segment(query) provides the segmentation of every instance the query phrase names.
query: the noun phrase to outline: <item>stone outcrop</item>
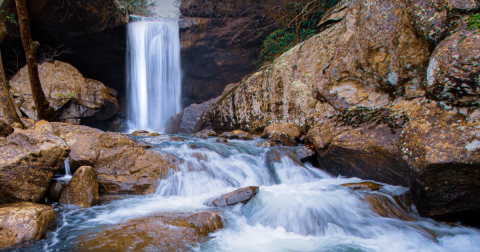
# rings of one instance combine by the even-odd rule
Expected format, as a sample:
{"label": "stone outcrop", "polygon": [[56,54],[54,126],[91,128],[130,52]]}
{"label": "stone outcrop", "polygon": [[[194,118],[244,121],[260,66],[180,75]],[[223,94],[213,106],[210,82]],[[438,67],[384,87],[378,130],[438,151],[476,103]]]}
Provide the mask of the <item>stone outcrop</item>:
{"label": "stone outcrop", "polygon": [[257,60],[263,38],[274,29],[273,23],[263,5],[277,2],[273,0],[250,1],[236,1],[232,0],[218,1],[187,0],[182,2],[181,9],[182,18],[180,22],[180,37],[182,45],[182,69],[184,73],[182,88],[183,103],[185,106],[194,103],[201,103],[220,95],[225,86],[230,83],[237,83],[245,76],[255,71],[255,65],[251,62]]}
{"label": "stone outcrop", "polygon": [[85,126],[73,125],[62,123],[50,123],[42,121],[33,126],[35,130],[52,133],[58,136],[65,141],[67,145],[72,146],[72,151],[70,155],[70,165],[73,172],[80,166],[92,166],[98,174],[99,189],[101,194],[147,194],[155,191],[158,180],[168,175],[171,170],[177,170],[177,165],[182,162],[172,155],[164,153],[148,150],[148,147],[130,138],[119,133],[105,132]]}
{"label": "stone outcrop", "polygon": [[266,127],[262,135],[263,139],[264,138],[270,139],[274,141],[281,142],[285,146],[298,146],[298,141],[300,136],[303,131],[298,125],[294,124],[273,124]]}
{"label": "stone outcrop", "polygon": [[82,166],[73,174],[72,178],[69,183],[62,192],[60,203],[65,205],[69,204],[78,206],[83,208],[87,208],[95,205],[99,203],[99,189],[97,177],[97,173],[92,167],[88,166]]}
{"label": "stone outcrop", "polygon": [[[466,217],[462,219],[462,213],[480,213],[480,202],[474,199],[480,189],[477,180],[479,173],[477,134],[480,116],[478,98],[480,54],[478,31],[466,29],[467,12],[479,10],[478,1],[368,0],[344,0],[326,13],[319,25],[321,32],[293,48],[242,82],[231,92],[220,99],[213,108],[205,113],[213,130],[222,131],[239,129],[251,132],[270,132],[265,128],[277,124],[297,124],[302,130],[301,135],[306,134],[306,144],[312,144],[318,154],[318,165],[331,173],[357,177],[410,187],[414,203],[423,216],[439,217],[456,215],[456,220],[472,221]],[[271,158],[278,159],[284,154],[267,153]]]}
{"label": "stone outcrop", "polygon": [[207,205],[211,206],[222,207],[234,205],[241,203],[245,204],[249,201],[258,193],[259,187],[255,186],[249,186],[251,187],[242,188],[227,194],[224,194],[219,197],[215,199],[211,200],[211,202],[207,202]]}
{"label": "stone outcrop", "polygon": [[200,129],[209,128],[208,121],[206,121],[204,116],[206,111],[210,110],[214,105],[221,97],[225,95],[238,85],[237,83],[233,83],[226,86],[223,91],[221,96],[207,101],[200,104],[193,103],[178,114],[173,116],[168,120],[166,124],[166,128],[165,132],[169,134],[187,134],[196,133],[200,131]]}
{"label": "stone outcrop", "polygon": [[173,212],[138,218],[126,221],[125,223],[105,228],[105,230],[93,235],[84,235],[79,238],[80,243],[91,249],[99,251],[143,251],[153,247],[157,250],[162,251],[189,251],[194,246],[207,242],[209,239],[208,234],[220,229],[224,226],[221,217],[215,213],[209,212],[202,212],[194,214],[179,213]]}
{"label": "stone outcrop", "polygon": [[27,202],[15,203],[5,204],[0,206],[0,249],[4,249],[16,245],[28,242],[31,242],[45,238],[47,231],[51,231],[56,225],[55,211],[51,206],[43,205]]}
{"label": "stone outcrop", "polygon": [[6,138],[0,138],[0,203],[4,203],[24,201],[39,202],[46,195],[50,182],[58,170],[60,166],[69,154],[70,148],[59,138],[53,135],[30,130],[18,130],[18,129]]}
{"label": "stone outcrop", "polygon": [[[76,124],[85,123],[91,121],[99,121],[108,119],[114,116],[118,111],[118,106],[116,98],[116,91],[108,87],[97,81],[83,77],[77,69],[67,63],[56,61],[53,63],[44,63],[38,66],[40,78],[43,90],[50,104],[56,111],[54,116],[56,120]],[[23,67],[10,81],[11,91],[17,105],[29,118],[36,119],[36,115],[33,100],[31,93],[27,68]]]}
{"label": "stone outcrop", "polygon": [[13,133],[14,129],[3,121],[4,120],[0,120],[0,137],[6,137],[12,133]]}

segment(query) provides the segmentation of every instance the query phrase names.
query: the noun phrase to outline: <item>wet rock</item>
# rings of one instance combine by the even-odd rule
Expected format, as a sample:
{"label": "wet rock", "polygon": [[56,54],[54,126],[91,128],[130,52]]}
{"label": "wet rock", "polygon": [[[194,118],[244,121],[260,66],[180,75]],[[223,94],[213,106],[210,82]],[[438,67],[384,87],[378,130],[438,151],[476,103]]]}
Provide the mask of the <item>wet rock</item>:
{"label": "wet rock", "polygon": [[390,197],[386,195],[380,194],[365,194],[361,201],[367,202],[371,207],[374,212],[383,217],[389,218],[393,218],[408,221],[413,221],[416,219],[411,216],[409,212],[407,212],[401,207]]}
{"label": "wet rock", "polygon": [[0,139],[0,203],[4,203],[24,201],[39,202],[46,195],[50,182],[59,168],[70,152],[70,148],[59,138],[53,135],[30,130],[17,130],[6,138]]}
{"label": "wet rock", "polygon": [[99,189],[97,177],[97,173],[92,167],[88,166],[82,166],[73,174],[72,178],[68,184],[63,191],[60,199],[60,203],[64,205],[70,204],[72,205],[76,205],[83,208],[87,208],[98,204],[99,200]]}
{"label": "wet rock", "polygon": [[315,156],[316,154],[315,150],[308,146],[300,146],[302,147],[297,148],[295,152],[296,152],[298,158],[302,161],[306,160],[307,162],[308,158]]}
{"label": "wet rock", "polygon": [[[72,66],[64,62],[56,61],[53,63],[44,63],[38,66],[40,78],[45,93],[50,104],[55,110],[55,119],[58,121],[63,121],[75,124],[97,121],[106,120],[115,116],[119,109],[116,97],[116,91],[95,80],[84,78],[80,72]],[[11,91],[16,103],[22,112],[32,119],[37,119],[35,113],[33,99],[31,95],[28,73],[27,68],[23,67],[10,81]]]}
{"label": "wet rock", "polygon": [[144,251],[153,247],[157,250],[162,251],[189,251],[193,246],[197,246],[206,242],[210,239],[207,235],[224,227],[221,217],[212,212],[203,212],[194,214],[178,213],[169,213],[158,214],[151,216],[143,217],[129,220],[122,224],[106,227],[104,231],[90,235],[84,235],[79,238],[79,243],[93,250],[100,251]]}
{"label": "wet rock", "polygon": [[249,186],[251,187],[242,188],[230,193],[221,195],[221,196],[215,199],[211,202],[207,202],[207,205],[211,206],[222,207],[233,205],[240,203],[246,204],[249,201],[258,193],[259,187],[255,186]]}
{"label": "wet rock", "polygon": [[120,200],[125,198],[125,195],[100,195],[98,205],[104,205],[109,204],[117,200]]}
{"label": "wet rock", "polygon": [[283,158],[287,158],[297,165],[302,166],[303,166],[303,164],[298,157],[295,151],[289,148],[276,148],[269,150],[266,154],[266,160],[267,164],[276,163],[280,163]]}
{"label": "wet rock", "polygon": [[361,191],[365,190],[376,191],[381,190],[379,189],[383,187],[384,186],[373,182],[362,182],[358,183],[352,183],[342,184],[341,186],[348,188],[355,191]]}
{"label": "wet rock", "polygon": [[151,137],[160,136],[160,134],[156,132],[152,132],[152,133],[148,131],[144,130],[140,130],[138,131],[132,132],[131,135],[134,136],[138,136]]}
{"label": "wet rock", "polygon": [[299,126],[295,124],[273,124],[266,127],[262,135],[263,138],[267,138],[276,141],[281,142],[285,146],[298,146],[298,140],[301,135],[303,130]]}
{"label": "wet rock", "polygon": [[216,142],[221,143],[228,143],[228,140],[224,138],[218,138],[217,137]]}
{"label": "wet rock", "polygon": [[169,154],[146,150],[147,146],[133,139],[119,133],[105,132],[85,126],[57,123],[39,122],[34,128],[39,131],[52,132],[64,140],[72,149],[70,156],[70,164],[72,171],[76,170],[79,166],[92,166],[97,171],[100,191],[103,194],[146,194],[154,192],[159,179],[167,175],[170,170],[177,170],[177,166],[181,161]]}
{"label": "wet rock", "polygon": [[224,132],[218,136],[220,137],[228,139],[232,139],[249,140],[253,140],[255,136],[251,134],[241,130],[233,130],[235,131],[228,132]]}
{"label": "wet rock", "polygon": [[51,202],[57,201],[59,200],[63,190],[64,190],[66,184],[59,181],[55,180],[50,184],[49,190],[48,188],[47,199]]}
{"label": "wet rock", "polygon": [[459,215],[463,212],[480,211],[480,202],[478,201],[480,169],[480,138],[479,121],[473,118],[478,114],[478,110],[462,110],[466,113],[460,113],[454,110],[446,110],[435,103],[423,104],[406,125],[399,141],[399,152],[403,160],[407,165],[414,179],[410,186],[413,199],[419,213],[424,216],[439,216],[447,214],[455,214]]}
{"label": "wet rock", "polygon": [[255,146],[258,147],[276,147],[280,146],[276,143],[272,141],[266,141],[259,143]]}
{"label": "wet rock", "polygon": [[14,129],[10,126],[6,124],[3,120],[0,120],[0,137],[6,137],[12,133],[13,133]]}
{"label": "wet rock", "polygon": [[213,137],[217,136],[217,133],[215,131],[211,130],[203,130],[199,132],[194,135],[196,137],[204,138],[205,139],[209,137]]}
{"label": "wet rock", "polygon": [[480,106],[480,34],[475,30],[468,30],[464,23],[455,33],[440,43],[432,54],[427,73],[427,87],[428,97],[443,102],[448,106],[452,105],[461,107],[472,106]]}
{"label": "wet rock", "polygon": [[4,249],[19,244],[36,241],[45,238],[47,231],[53,230],[56,225],[55,212],[52,207],[28,202],[20,202],[16,203],[5,204],[0,206],[0,249]]}
{"label": "wet rock", "polygon": [[321,168],[332,174],[341,174],[345,176],[379,181],[390,184],[408,186],[411,181],[410,173],[407,166],[403,161],[398,152],[400,135],[401,130],[395,130],[393,135],[392,130],[388,125],[381,124],[361,127],[344,131],[333,138],[326,148],[320,150],[318,160],[320,167]]}

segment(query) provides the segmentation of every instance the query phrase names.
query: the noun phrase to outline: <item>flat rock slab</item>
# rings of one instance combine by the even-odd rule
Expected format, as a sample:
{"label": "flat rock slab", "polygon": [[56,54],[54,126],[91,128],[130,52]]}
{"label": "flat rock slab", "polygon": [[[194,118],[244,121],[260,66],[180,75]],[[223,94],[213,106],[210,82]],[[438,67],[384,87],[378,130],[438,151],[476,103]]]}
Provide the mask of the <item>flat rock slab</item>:
{"label": "flat rock slab", "polygon": [[246,203],[249,201],[258,193],[259,187],[255,186],[249,186],[251,187],[242,188],[230,193],[221,195],[219,198],[214,199],[212,203],[207,203],[207,205],[219,207],[221,207],[233,205],[240,203]]}

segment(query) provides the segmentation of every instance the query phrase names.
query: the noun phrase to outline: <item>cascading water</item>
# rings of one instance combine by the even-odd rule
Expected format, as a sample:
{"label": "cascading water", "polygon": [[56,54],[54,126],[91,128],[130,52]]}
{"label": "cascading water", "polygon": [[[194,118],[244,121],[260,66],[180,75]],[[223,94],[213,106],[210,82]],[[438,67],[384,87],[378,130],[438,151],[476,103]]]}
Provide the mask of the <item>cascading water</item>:
{"label": "cascading water", "polygon": [[64,161],[65,175],[62,177],[56,178],[56,180],[61,181],[70,181],[72,177],[70,166],[70,157],[67,157]]}
{"label": "cascading water", "polygon": [[141,129],[158,131],[162,132],[168,119],[173,115],[177,114],[181,109],[180,101],[181,95],[181,75],[179,29],[178,21],[174,20],[145,18],[132,16],[133,21],[127,25],[127,94],[128,106],[127,117],[133,129]]}
{"label": "cascading water", "polygon": [[[255,147],[264,140],[247,141],[233,140],[228,143],[217,143],[215,138],[205,140],[183,136],[185,141],[165,141],[164,137],[138,137],[153,147],[149,150],[171,153],[183,161],[167,178],[160,180],[155,194],[144,196],[131,196],[108,204],[87,209],[67,207],[59,211],[60,221],[59,228],[46,239],[29,248],[29,251],[79,251],[85,243],[85,237],[100,237],[99,231],[134,218],[172,211],[190,212],[215,210],[226,222],[225,228],[211,235],[212,240],[191,250],[198,251],[341,251],[390,251],[394,252],[403,251],[439,252],[456,251],[480,251],[480,230],[442,223],[418,216],[413,207],[404,211],[405,219],[384,217],[378,214],[366,199],[380,195],[394,208],[400,209],[393,197],[404,194],[408,188],[386,185],[378,192],[366,192],[351,190],[339,185],[363,181],[356,178],[332,177],[307,163],[303,165],[291,158],[295,148],[273,148]],[[259,192],[249,203],[221,208],[212,208],[204,205],[210,198],[247,186],[260,186]],[[151,251],[159,251],[152,246]]]}

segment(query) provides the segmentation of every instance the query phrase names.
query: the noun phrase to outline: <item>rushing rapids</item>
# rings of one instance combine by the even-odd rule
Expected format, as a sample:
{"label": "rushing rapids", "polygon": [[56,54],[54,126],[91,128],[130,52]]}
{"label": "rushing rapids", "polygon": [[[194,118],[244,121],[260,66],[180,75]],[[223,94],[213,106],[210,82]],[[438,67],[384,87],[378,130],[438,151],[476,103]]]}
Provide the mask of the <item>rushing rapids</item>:
{"label": "rushing rapids", "polygon": [[[164,141],[165,137],[154,137],[136,137],[152,146],[155,151],[173,154],[183,161],[177,171],[171,171],[168,177],[160,181],[155,194],[143,196],[127,196],[104,205],[83,209],[68,206],[57,209],[58,227],[55,232],[49,233],[46,240],[40,241],[24,251],[68,251],[89,250],[87,239],[100,236],[97,231],[110,230],[116,225],[135,218],[173,212],[194,212],[215,211],[225,220],[225,228],[210,235],[210,241],[188,248],[194,251],[436,251],[478,251],[480,247],[480,230],[455,224],[442,223],[418,216],[414,207],[400,197],[408,192],[407,188],[385,185],[367,191],[361,186],[340,186],[347,183],[363,182],[356,178],[333,177],[307,163],[303,164],[294,156],[295,148],[277,147],[272,148],[256,147],[262,140],[245,141],[231,140],[227,143],[218,143],[214,137],[206,140],[188,136],[180,136],[185,141]],[[248,186],[260,186],[258,194],[247,203],[221,208],[209,207],[203,204],[212,198]],[[115,236],[103,239],[104,244],[114,243]],[[117,251],[136,251],[133,247],[117,248]],[[153,246],[150,251],[157,251]]]}
{"label": "rushing rapids", "polygon": [[128,42],[127,43],[127,89],[128,111],[127,116],[132,129],[150,129],[160,131],[170,117],[181,111],[180,99],[181,93],[181,76],[180,53],[179,29],[177,20],[157,19],[152,19],[132,16],[133,21],[127,25]]}

